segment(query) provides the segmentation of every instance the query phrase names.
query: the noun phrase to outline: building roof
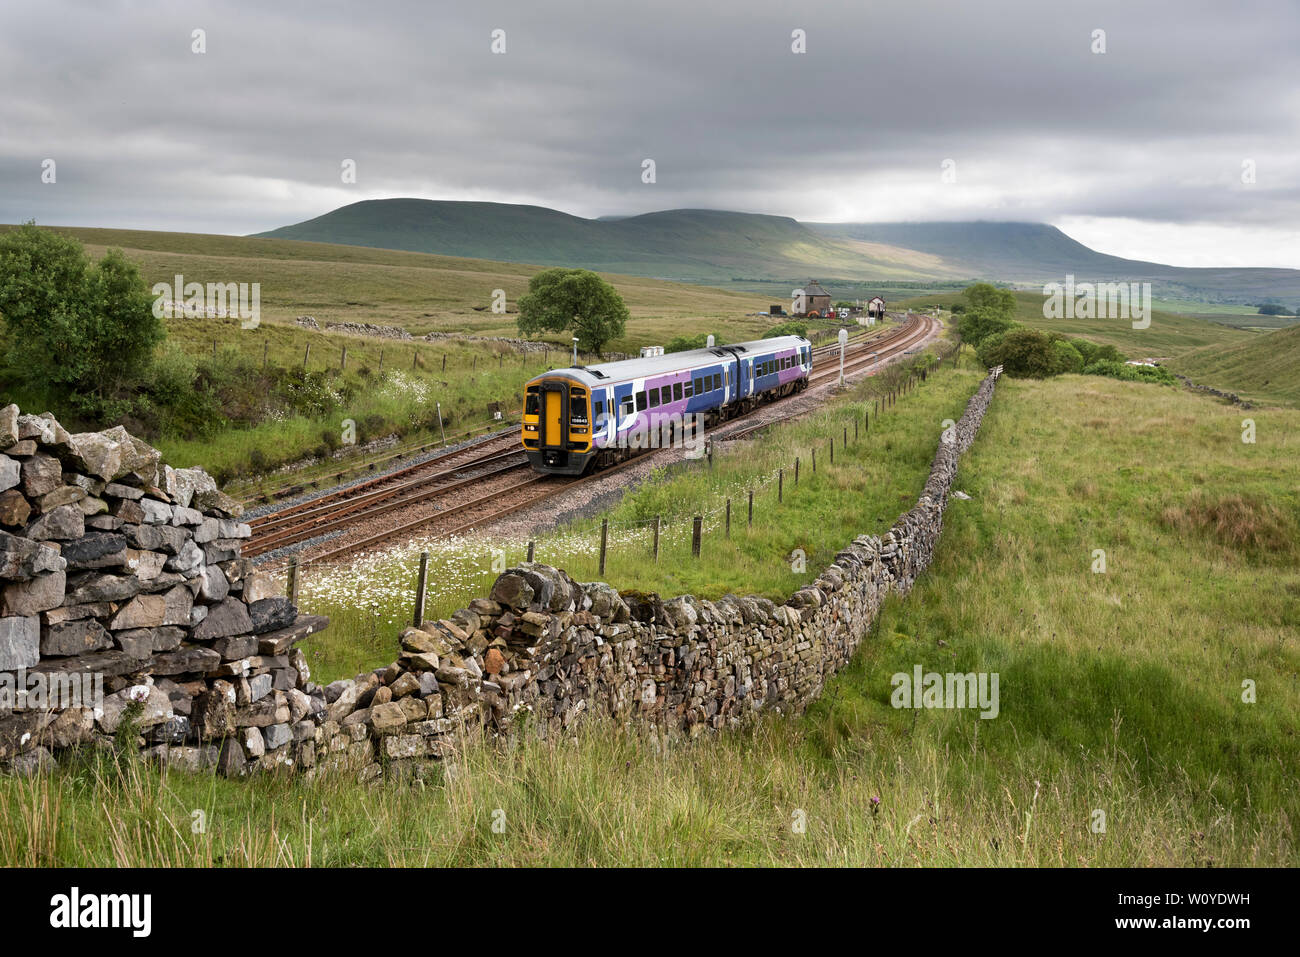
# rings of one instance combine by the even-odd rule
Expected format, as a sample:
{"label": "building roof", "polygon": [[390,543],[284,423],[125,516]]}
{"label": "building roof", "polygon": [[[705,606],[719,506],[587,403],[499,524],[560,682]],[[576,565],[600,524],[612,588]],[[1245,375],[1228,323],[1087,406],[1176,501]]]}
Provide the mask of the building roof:
{"label": "building roof", "polygon": [[827,291],[815,280],[810,279],[803,287],[804,293],[810,297],[816,296],[825,297],[829,297],[830,293]]}

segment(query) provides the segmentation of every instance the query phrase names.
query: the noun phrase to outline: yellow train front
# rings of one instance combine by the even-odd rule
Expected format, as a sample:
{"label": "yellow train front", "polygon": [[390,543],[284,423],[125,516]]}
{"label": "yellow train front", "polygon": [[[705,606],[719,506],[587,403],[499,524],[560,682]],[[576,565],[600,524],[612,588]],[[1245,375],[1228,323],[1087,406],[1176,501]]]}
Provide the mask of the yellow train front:
{"label": "yellow train front", "polygon": [[522,423],[522,443],[534,470],[551,474],[578,475],[583,474],[594,455],[590,401],[590,387],[579,378],[584,374],[578,370],[556,370],[530,380],[525,386],[525,402]]}

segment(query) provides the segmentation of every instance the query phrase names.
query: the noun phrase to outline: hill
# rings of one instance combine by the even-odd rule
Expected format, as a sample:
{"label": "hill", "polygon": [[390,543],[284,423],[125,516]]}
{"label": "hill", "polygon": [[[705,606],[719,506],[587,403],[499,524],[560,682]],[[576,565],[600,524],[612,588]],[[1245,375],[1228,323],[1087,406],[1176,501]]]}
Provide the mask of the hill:
{"label": "hill", "polygon": [[[1071,337],[1082,337],[1101,344],[1111,344],[1129,358],[1172,357],[1200,349],[1210,351],[1256,340],[1260,333],[1174,312],[1153,309],[1149,327],[1135,330],[1128,319],[1048,319],[1043,316],[1044,299],[1040,292],[1016,291],[1014,321],[1047,332],[1058,332]],[[902,301],[899,306],[920,309],[936,304],[946,307],[965,300],[961,293],[943,293]]]}
{"label": "hill", "polygon": [[1288,304],[1300,300],[1300,270],[1275,268],[1200,268],[1171,266],[1099,253],[1047,224],[1015,222],[939,222],[931,223],[808,223],[809,228],[825,236],[904,247],[938,257],[952,270],[1008,282],[1042,282],[1074,274],[1078,280],[1122,280],[1151,282],[1156,297],[1172,299],[1184,298],[1209,303],[1252,303],[1275,298]]}
{"label": "hill", "polygon": [[[540,266],[324,243],[200,234],[130,230],[53,227],[54,231],[79,239],[96,258],[110,247],[120,248],[140,266],[147,283],[170,282],[177,273],[195,282],[260,282],[262,321],[280,322],[308,313],[321,322],[352,322],[399,326],[418,336],[432,331],[517,336],[515,304]],[[749,337],[767,328],[768,321],[745,316],[767,306],[764,297],[620,274],[606,276],[618,289],[633,315],[625,338],[609,346],[614,351],[629,351],[646,344],[661,344],[676,335],[698,333],[702,325],[724,337]],[[490,311],[493,289],[505,291],[508,313],[496,315]]]}
{"label": "hill", "polygon": [[389,199],[358,202],[301,223],[258,234],[263,237],[325,242],[554,265],[576,266],[643,276],[703,281],[748,277],[806,279],[809,273],[864,277],[922,278],[950,275],[938,258],[880,244],[823,236],[788,217],[699,209],[673,210],[615,219],[584,219],[542,207],[492,203]]}
{"label": "hill", "polygon": [[1072,274],[1080,279],[1149,281],[1156,297],[1212,303],[1251,303],[1269,300],[1300,305],[1300,270],[1259,268],[1187,268],[1126,259],[1093,251],[1050,225],[1018,222],[914,223],[803,223],[787,217],[718,210],[676,209],[634,216],[585,219],[543,207],[403,198],[357,202],[306,221],[260,234],[264,237],[344,244],[553,265],[572,265],[618,273],[739,286],[774,281],[798,284],[810,275],[855,289],[860,281],[960,281],[979,278],[1016,283],[1042,283]]}
{"label": "hill", "polygon": [[1238,393],[1249,399],[1265,402],[1277,402],[1300,407],[1300,326],[1293,326],[1258,336],[1228,348],[1205,347],[1191,351],[1166,364],[1173,371],[1186,376],[1198,384]]}

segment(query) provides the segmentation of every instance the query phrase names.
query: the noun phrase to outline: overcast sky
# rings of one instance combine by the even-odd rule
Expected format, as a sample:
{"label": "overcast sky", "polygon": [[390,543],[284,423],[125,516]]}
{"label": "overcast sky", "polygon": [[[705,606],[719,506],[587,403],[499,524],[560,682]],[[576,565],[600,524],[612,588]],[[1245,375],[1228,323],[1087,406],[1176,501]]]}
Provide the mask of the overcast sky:
{"label": "overcast sky", "polygon": [[[1045,220],[1104,252],[1179,264],[1300,266],[1300,0],[870,0],[775,2],[760,0],[526,0],[522,2],[155,2],[43,0],[0,7],[0,221],[244,234],[295,222],[360,199],[401,196],[534,203],[588,217],[691,206],[736,209],[824,221]],[[342,162],[356,161],[356,184],[342,183]],[[656,161],[656,183],[641,182],[645,158]],[[505,54],[491,52],[493,30],[504,30]],[[54,159],[56,182],[42,183],[42,162]],[[794,30],[804,30],[807,53],[792,52]],[[206,53],[193,53],[196,29],[205,31]]]}

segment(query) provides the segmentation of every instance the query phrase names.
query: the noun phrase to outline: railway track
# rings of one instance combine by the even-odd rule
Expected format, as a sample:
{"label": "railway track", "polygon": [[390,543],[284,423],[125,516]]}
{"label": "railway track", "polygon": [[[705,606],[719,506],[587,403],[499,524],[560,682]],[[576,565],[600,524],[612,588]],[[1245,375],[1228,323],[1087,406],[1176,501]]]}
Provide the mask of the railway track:
{"label": "railway track", "polygon": [[[514,431],[274,511],[249,520],[254,532],[243,553],[251,558],[328,535],[333,539],[311,555],[313,562],[334,560],[437,525],[437,534],[448,538],[534,505],[559,492],[604,477],[642,460],[639,456],[589,475],[574,477],[546,476],[531,472]],[[911,313],[902,326],[877,333],[853,336],[847,343],[845,375],[886,360],[925,340],[936,324],[930,318]],[[832,369],[814,372],[809,385],[823,385],[838,378],[838,342],[812,350],[824,365],[832,365],[827,356],[836,356]],[[767,426],[768,422],[726,436],[731,439]],[[403,519],[394,526],[392,517]]]}

